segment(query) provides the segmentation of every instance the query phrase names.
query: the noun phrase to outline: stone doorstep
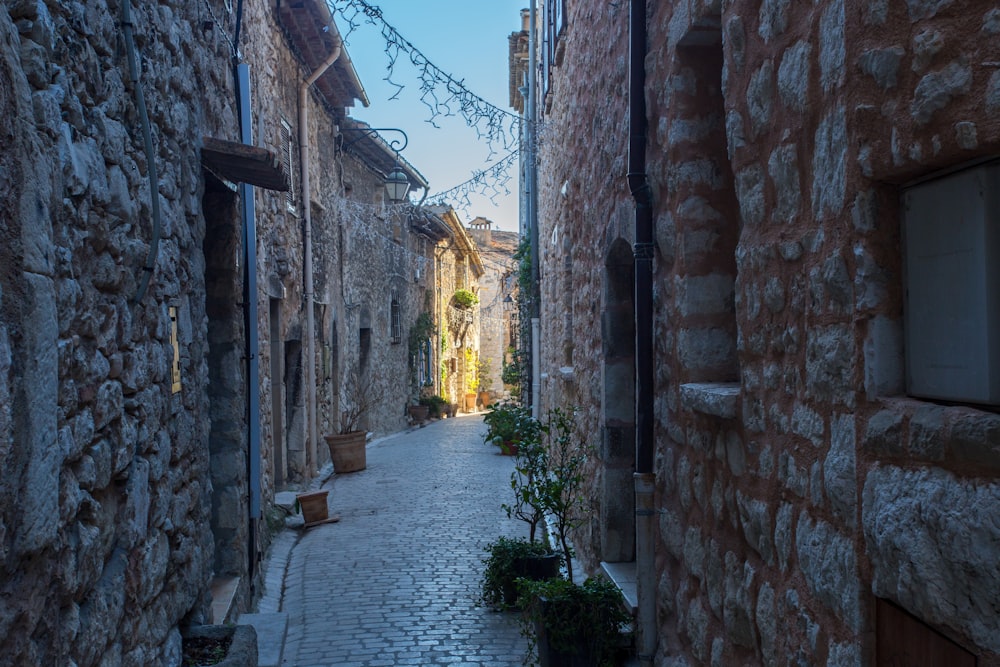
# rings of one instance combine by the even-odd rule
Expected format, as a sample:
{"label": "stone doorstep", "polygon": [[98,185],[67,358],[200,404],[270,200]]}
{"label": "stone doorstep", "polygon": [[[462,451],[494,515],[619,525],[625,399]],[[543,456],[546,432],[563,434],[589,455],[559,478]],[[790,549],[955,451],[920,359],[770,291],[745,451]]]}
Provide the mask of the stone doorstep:
{"label": "stone doorstep", "polygon": [[278,667],[282,664],[284,646],[288,623],[288,613],[273,613],[243,614],[238,621],[239,625],[252,625],[256,631],[258,652],[258,667]]}
{"label": "stone doorstep", "polygon": [[633,561],[612,563],[606,562],[601,562],[601,568],[606,575],[620,590],[627,610],[634,619],[637,612],[637,582],[636,565]]}
{"label": "stone doorstep", "polygon": [[232,607],[232,603],[240,581],[239,577],[214,577],[211,583],[211,595],[212,599],[211,608],[212,615],[211,624],[221,625],[225,623],[228,617]]}

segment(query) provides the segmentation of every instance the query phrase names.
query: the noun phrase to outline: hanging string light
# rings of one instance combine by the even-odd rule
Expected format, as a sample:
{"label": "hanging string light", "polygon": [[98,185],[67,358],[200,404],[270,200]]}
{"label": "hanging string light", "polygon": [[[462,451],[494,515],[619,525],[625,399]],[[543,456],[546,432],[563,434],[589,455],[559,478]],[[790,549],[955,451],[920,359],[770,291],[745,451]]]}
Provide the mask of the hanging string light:
{"label": "hanging string light", "polygon": [[350,35],[364,24],[376,26],[386,44],[384,50],[387,60],[385,81],[395,88],[397,92],[389,99],[396,99],[405,86],[397,80],[397,65],[408,62],[415,74],[421,101],[430,113],[427,121],[436,127],[442,117],[460,116],[476,133],[478,138],[485,141],[491,153],[499,148],[510,151],[518,145],[520,116],[490,103],[467,88],[463,81],[456,79],[436,65],[386,21],[380,8],[364,0],[326,0],[330,9],[338,13],[346,25],[342,31],[345,44],[350,45]]}

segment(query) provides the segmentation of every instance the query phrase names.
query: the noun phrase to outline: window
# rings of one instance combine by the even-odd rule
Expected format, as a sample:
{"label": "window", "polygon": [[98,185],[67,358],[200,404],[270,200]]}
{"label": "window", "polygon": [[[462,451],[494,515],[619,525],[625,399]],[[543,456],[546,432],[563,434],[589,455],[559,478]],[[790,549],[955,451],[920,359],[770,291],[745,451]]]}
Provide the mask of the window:
{"label": "window", "polygon": [[1000,162],[993,162],[914,185],[903,192],[904,308],[904,342],[907,393],[917,397],[1000,406],[1000,232]]}
{"label": "window", "polygon": [[397,293],[393,292],[390,307],[390,336],[392,344],[399,344],[401,340],[400,303]]}
{"label": "window", "polygon": [[280,143],[279,150],[282,167],[289,176],[289,189],[285,194],[286,210],[294,214],[297,212],[295,203],[296,181],[294,154],[294,135],[291,125],[283,119],[280,122]]}

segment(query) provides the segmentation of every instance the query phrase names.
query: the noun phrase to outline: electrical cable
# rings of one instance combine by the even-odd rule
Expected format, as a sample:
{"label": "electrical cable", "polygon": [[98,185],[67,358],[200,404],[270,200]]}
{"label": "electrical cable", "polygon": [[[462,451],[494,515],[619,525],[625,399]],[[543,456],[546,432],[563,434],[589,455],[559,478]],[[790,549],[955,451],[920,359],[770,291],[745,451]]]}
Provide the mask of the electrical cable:
{"label": "electrical cable", "polygon": [[122,4],[122,25],[126,46],[130,78],[133,86],[137,109],[140,119],[147,165],[147,171],[150,188],[152,223],[152,236],[146,261],[141,270],[138,289],[134,300],[135,304],[141,302],[148,287],[155,265],[161,233],[161,216],[159,202],[159,191],[158,176],[148,114],[136,59],[130,8],[131,0],[125,0]]}

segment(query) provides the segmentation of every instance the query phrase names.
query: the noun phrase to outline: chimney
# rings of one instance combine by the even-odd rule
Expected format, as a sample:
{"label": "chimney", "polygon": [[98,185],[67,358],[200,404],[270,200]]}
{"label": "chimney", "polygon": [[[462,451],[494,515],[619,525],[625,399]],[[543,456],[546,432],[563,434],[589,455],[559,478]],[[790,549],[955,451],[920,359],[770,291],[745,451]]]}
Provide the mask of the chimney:
{"label": "chimney", "polygon": [[530,10],[526,8],[521,10],[522,29],[521,30],[526,33],[529,32],[530,26]]}
{"label": "chimney", "polygon": [[491,229],[492,221],[480,216],[471,221],[468,226],[470,234],[478,246],[482,248],[487,248],[492,245],[492,234]]}

